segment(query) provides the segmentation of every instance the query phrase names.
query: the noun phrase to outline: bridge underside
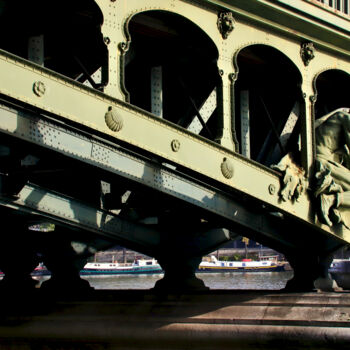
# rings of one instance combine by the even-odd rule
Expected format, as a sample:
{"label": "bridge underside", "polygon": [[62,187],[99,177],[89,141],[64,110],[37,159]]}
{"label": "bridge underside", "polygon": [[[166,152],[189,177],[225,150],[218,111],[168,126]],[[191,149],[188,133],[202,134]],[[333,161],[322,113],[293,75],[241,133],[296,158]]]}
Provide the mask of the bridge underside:
{"label": "bridge underside", "polygon": [[[89,287],[79,277],[79,272],[90,255],[118,244],[156,258],[166,273],[156,288],[170,291],[206,288],[194,273],[203,256],[238,236],[245,236],[284,254],[294,268],[294,277],[286,287],[295,290],[312,290],[316,279],[328,279],[328,269],[334,252],[350,242],[350,230],[340,223],[331,227],[318,221],[312,195],[307,189],[297,198],[283,195],[283,174],[269,167],[294,151],[301,160],[297,167],[302,180],[311,184],[314,153],[314,119],[330,108],[347,107],[348,77],[342,72],[319,73],[334,66],[349,66],[345,58],[334,59],[337,53],[346,56],[347,38],[328,29],[329,43],[324,42],[323,25],[310,22],[281,8],[279,15],[274,5],[260,14],[256,2],[242,1],[248,12],[236,8],[237,22],[231,9],[221,7],[224,2],[208,1],[206,6],[198,5],[197,1],[103,1],[58,2],[49,7],[43,2],[27,2],[3,0],[0,10],[0,29],[9,33],[0,38],[0,214],[2,222],[0,240],[0,269],[5,273],[2,288],[34,287],[29,274],[40,260],[52,271],[52,277],[44,286],[54,291]],[[314,57],[312,44],[303,40],[313,36],[319,45],[316,66],[308,65]],[[48,223],[51,230],[37,231]],[[286,23],[293,24],[292,31],[285,27]],[[262,15],[268,15],[269,21],[263,20]],[[317,106],[317,115],[310,113]]]}
{"label": "bridge underside", "polygon": [[[326,277],[332,253],[343,245],[342,241],[300,221],[246,197],[217,182],[199,177],[182,167],[169,164],[165,160],[124,144],[115,144],[90,130],[78,129],[73,125],[62,123],[55,116],[31,111],[23,106],[4,101],[0,107],[1,155],[0,199],[2,224],[0,269],[7,274],[2,285],[10,288],[21,285],[34,286],[29,274],[40,260],[44,262],[52,272],[52,278],[46,284],[56,291],[66,288],[87,288],[86,283],[79,279],[79,271],[84,265],[87,258],[96,252],[118,244],[157,258],[165,271],[165,277],[157,286],[168,291],[206,288],[195,276],[195,271],[203,256],[240,235],[247,236],[286,255],[295,270],[295,276],[290,288],[305,290],[314,288],[313,281],[319,277]],[[44,223],[54,223],[54,231],[44,232],[32,229]]]}

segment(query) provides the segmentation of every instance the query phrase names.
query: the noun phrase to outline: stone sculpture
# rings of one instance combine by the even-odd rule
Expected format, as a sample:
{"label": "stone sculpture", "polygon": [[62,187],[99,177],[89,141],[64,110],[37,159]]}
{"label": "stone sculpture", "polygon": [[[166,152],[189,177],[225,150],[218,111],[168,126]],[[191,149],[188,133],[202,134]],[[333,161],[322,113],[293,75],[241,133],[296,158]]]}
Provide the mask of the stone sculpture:
{"label": "stone sculpture", "polygon": [[321,222],[330,226],[336,224],[343,223],[346,227],[350,228],[350,210],[350,172],[350,116],[349,109],[342,108],[332,112],[316,120],[315,124],[316,144],[316,156],[315,189],[314,194],[318,202],[318,217]]}

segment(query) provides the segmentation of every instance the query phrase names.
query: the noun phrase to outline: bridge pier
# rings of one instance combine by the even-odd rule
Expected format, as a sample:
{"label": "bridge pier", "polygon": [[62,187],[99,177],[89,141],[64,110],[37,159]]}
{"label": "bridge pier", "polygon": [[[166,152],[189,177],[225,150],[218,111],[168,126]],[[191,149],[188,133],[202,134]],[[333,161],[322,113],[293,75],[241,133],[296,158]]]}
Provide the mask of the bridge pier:
{"label": "bridge pier", "polygon": [[336,283],[332,278],[328,271],[329,268],[333,259],[333,254],[318,255],[314,255],[310,254],[294,254],[286,257],[294,271],[294,277],[287,282],[285,289],[288,291],[299,292],[308,292],[315,291],[315,289],[319,289],[323,291],[335,291],[338,287]]}
{"label": "bridge pier", "polygon": [[201,261],[203,256],[215,250],[223,244],[234,238],[236,236],[225,229],[213,228],[195,218],[186,215],[185,211],[182,212],[167,219],[163,224],[165,234],[162,236],[160,244],[155,254],[156,258],[164,271],[164,277],[155,284],[155,290],[167,292],[181,292],[205,290],[209,289],[200,278],[197,277],[195,273]]}
{"label": "bridge pier", "polygon": [[0,288],[3,289],[15,292],[19,290],[28,289],[34,288],[37,283],[30,275],[39,262],[38,257],[34,249],[33,243],[26,231],[29,229],[22,223],[11,219],[8,220],[3,219],[2,228],[3,233],[0,248],[0,269],[5,275],[0,282]]}
{"label": "bridge pier", "polygon": [[210,289],[205,286],[204,282],[195,275],[195,272],[199,265],[203,257],[192,257],[186,256],[176,257],[175,254],[169,254],[169,256],[163,256],[157,259],[158,261],[164,271],[165,271],[163,279],[157,281],[154,288],[155,290],[167,292],[175,292],[192,291],[205,290]]}
{"label": "bridge pier", "polygon": [[55,293],[57,292],[62,293],[80,293],[88,290],[92,288],[88,282],[80,277],[80,270],[83,268],[87,261],[87,256],[78,252],[74,248],[74,243],[69,240],[64,240],[54,239],[47,246],[43,259],[45,265],[51,273],[51,278],[42,284],[41,288],[46,289]]}

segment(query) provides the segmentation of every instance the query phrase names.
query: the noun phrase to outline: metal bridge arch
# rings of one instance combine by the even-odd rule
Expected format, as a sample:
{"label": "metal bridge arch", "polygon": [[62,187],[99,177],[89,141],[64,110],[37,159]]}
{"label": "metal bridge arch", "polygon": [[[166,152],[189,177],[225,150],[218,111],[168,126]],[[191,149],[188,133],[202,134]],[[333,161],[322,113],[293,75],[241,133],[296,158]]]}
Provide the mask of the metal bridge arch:
{"label": "metal bridge arch", "polygon": [[236,53],[233,59],[236,73],[232,89],[235,108],[233,112],[237,136],[241,154],[268,166],[279,161],[282,156],[296,146],[296,140],[300,132],[300,124],[305,108],[301,88],[303,77],[297,65],[281,51],[272,46],[263,44],[255,44],[243,47]]}
{"label": "metal bridge arch", "polygon": [[350,103],[348,93],[350,85],[350,72],[342,69],[327,68],[318,73],[313,80],[314,97],[313,100],[313,117],[316,119],[338,108],[350,108]]}
{"label": "metal bridge arch", "polygon": [[121,60],[121,85],[130,103],[149,111],[159,117],[163,118],[201,135],[213,140],[220,138],[221,133],[220,128],[222,116],[218,107],[223,103],[221,95],[222,83],[218,67],[219,51],[217,45],[207,33],[195,23],[186,17],[175,12],[160,10],[149,10],[136,13],[129,17],[124,26],[125,35],[127,39],[126,48]]}

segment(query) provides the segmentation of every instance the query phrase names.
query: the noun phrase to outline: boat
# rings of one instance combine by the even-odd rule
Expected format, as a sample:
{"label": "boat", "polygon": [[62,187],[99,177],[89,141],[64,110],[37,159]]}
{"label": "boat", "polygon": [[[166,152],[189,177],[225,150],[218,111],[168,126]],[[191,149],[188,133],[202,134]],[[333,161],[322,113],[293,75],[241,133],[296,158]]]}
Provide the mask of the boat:
{"label": "boat", "polygon": [[110,262],[95,262],[87,263],[84,267],[80,272],[80,275],[112,275],[135,274],[153,274],[164,273],[161,267],[155,259],[141,259],[137,260],[130,264],[126,263]]}
{"label": "boat", "polygon": [[218,272],[266,272],[281,271],[285,271],[285,267],[283,262],[278,262],[277,258],[269,257],[262,257],[257,261],[249,259],[242,259],[242,261],[219,261],[216,257],[212,255],[208,261],[202,261],[200,264],[197,272],[211,272],[209,273]]}
{"label": "boat", "polygon": [[[244,259],[241,261],[219,261],[213,254],[212,256],[204,258],[195,273],[211,272],[209,273],[232,272],[260,272],[285,271],[285,263],[277,261],[277,256],[270,256],[260,257],[258,262],[250,259]],[[135,275],[142,274],[162,274],[164,272],[156,259],[138,259],[131,263],[119,263],[115,261],[111,262],[88,262],[80,272],[80,275],[84,276],[89,275],[93,276],[98,275],[122,275],[131,274]],[[50,276],[51,273],[42,262],[33,271],[31,274],[33,277]],[[0,277],[4,275],[0,270]]]}
{"label": "boat", "polygon": [[31,276],[35,277],[38,276],[50,276],[51,274],[51,273],[42,262],[40,263],[39,263],[37,267],[32,271]]}

